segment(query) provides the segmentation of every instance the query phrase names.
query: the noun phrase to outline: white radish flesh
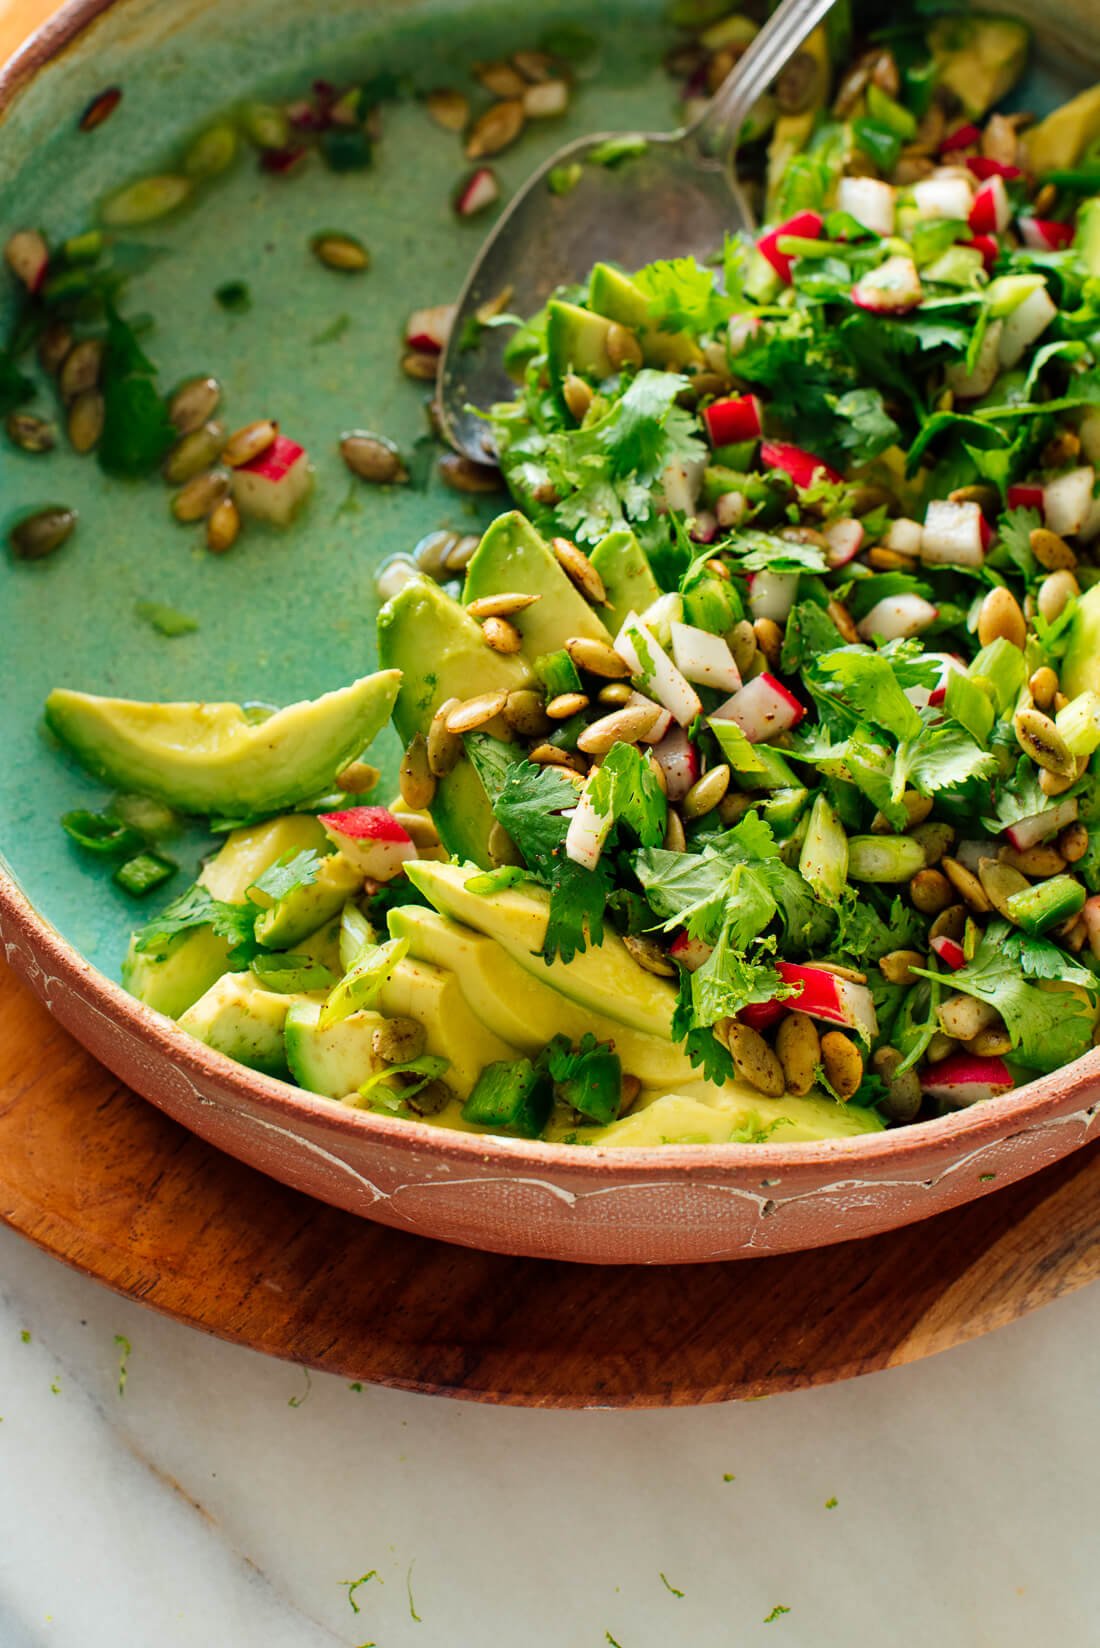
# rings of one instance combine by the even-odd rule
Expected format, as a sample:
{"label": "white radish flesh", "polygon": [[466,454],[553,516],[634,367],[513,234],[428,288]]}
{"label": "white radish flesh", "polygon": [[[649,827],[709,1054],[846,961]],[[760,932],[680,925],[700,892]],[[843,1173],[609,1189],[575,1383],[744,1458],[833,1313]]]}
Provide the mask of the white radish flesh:
{"label": "white radish flesh", "polygon": [[865,533],[861,521],[852,517],[845,517],[832,522],[824,531],[827,547],[826,557],[830,568],[835,569],[847,564],[858,554],[863,545]]}
{"label": "white radish flesh", "polygon": [[861,637],[869,641],[877,637],[885,641],[908,638],[919,634],[933,623],[938,615],[938,608],[914,593],[880,599],[857,625]]}
{"label": "white radish flesh", "polygon": [[765,672],[751,680],[713,712],[714,718],[736,723],[751,743],[765,742],[779,734],[796,726],[805,714],[804,706],[773,676]]}
{"label": "white radish flesh", "polygon": [[1087,521],[1092,508],[1095,473],[1091,465],[1068,471],[1045,484],[1043,495],[1043,512],[1046,526],[1061,537],[1078,534]]}
{"label": "white radish flesh", "polygon": [[765,618],[781,624],[785,622],[795,602],[799,579],[799,573],[781,573],[764,570],[751,575],[748,594],[750,610],[754,619]]}
{"label": "white radish flesh", "polygon": [[968,372],[965,360],[951,364],[945,374],[947,385],[958,399],[975,399],[985,395],[993,385],[1000,368],[1000,346],[1004,322],[995,318],[988,325],[979,347],[973,368]]}
{"label": "white radish flesh", "polygon": [[923,220],[947,219],[968,220],[973,198],[972,184],[964,175],[951,171],[946,175],[919,180],[913,186],[913,197],[918,217]]}
{"label": "white radish flesh", "polygon": [[1011,845],[1021,852],[1039,844],[1077,819],[1079,805],[1077,797],[1071,797],[1039,813],[1018,821],[1006,829],[1005,833]]}
{"label": "white radish flesh", "polygon": [[980,507],[976,502],[954,503],[947,500],[932,500],[927,507],[922,537],[921,558],[925,563],[980,566],[984,559],[985,528]]}
{"label": "white radish flesh", "polygon": [[588,869],[594,869],[598,864],[605,843],[613,823],[613,813],[600,813],[594,807],[587,786],[580,794],[577,806],[572,812],[565,839],[565,855],[574,862]]}
{"label": "white radish flesh", "polygon": [[922,547],[923,529],[921,523],[907,518],[898,518],[890,522],[886,533],[882,540],[883,546],[903,555],[919,556]]}
{"label": "white radish flesh", "polygon": [[653,747],[653,754],[664,774],[668,799],[674,803],[683,799],[700,775],[701,765],[697,750],[681,727],[673,726],[663,739]]}
{"label": "white radish flesh", "polygon": [[895,190],[890,184],[870,177],[844,177],[839,182],[836,202],[838,210],[848,214],[865,228],[883,237],[892,236],[895,224]]}
{"label": "white radish flesh", "polygon": [[681,725],[688,726],[702,711],[702,705],[697,692],[684,677],[652,634],[634,614],[629,614],[616,640],[615,648],[626,661],[636,679],[644,686],[647,693],[665,707]]}
{"label": "white radish flesh", "polygon": [[1057,316],[1058,310],[1045,286],[1040,286],[1030,293],[1004,319],[999,348],[999,363],[1004,369],[1014,366],[1033,342],[1040,336]]}
{"label": "white radish flesh", "polygon": [[741,687],[741,678],[729,646],[724,639],[694,626],[673,622],[671,626],[671,638],[673,661],[688,681],[733,693]]}

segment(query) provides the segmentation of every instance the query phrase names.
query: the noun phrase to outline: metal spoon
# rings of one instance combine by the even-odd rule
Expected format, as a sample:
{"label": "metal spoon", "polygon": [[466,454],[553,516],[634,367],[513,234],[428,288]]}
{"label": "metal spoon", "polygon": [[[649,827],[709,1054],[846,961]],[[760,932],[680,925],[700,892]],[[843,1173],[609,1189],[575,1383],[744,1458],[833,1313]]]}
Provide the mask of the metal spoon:
{"label": "metal spoon", "polygon": [[[695,123],[675,133],[644,133],[645,149],[612,166],[585,163],[591,151],[614,134],[601,133],[567,144],[543,164],[502,215],[474,263],[459,300],[449,343],[441,358],[438,385],[443,431],[453,446],[475,460],[487,461],[486,424],[467,407],[484,407],[511,395],[515,387],[502,365],[503,331],[483,331],[477,349],[461,349],[465,325],[481,304],[510,287],[509,310],[527,316],[537,311],[558,285],[582,279],[597,261],[610,260],[630,270],[660,257],[713,254],[726,233],[755,226],[732,164],[742,126],[754,104],[828,11],[835,0],[783,0]],[[554,195],[545,181],[551,169],[579,162],[583,168],[578,183],[565,195]]]}

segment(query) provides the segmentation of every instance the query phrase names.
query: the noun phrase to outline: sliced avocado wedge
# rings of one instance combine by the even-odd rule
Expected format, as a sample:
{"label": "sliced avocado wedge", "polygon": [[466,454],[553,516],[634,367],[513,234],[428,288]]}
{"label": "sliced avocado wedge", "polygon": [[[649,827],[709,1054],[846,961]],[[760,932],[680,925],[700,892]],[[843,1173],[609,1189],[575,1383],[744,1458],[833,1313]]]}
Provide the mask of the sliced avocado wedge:
{"label": "sliced avocado wedge", "polygon": [[313,1000],[295,1000],[286,1014],[284,1035],[286,1063],[295,1082],[304,1089],[332,1098],[341,1098],[357,1092],[360,1086],[381,1068],[383,1062],[374,1054],[372,1045],[374,1032],[386,1023],[383,1015],[368,1009],[360,1009],[323,1031],[319,1026],[321,1003]]}
{"label": "sliced avocado wedge", "polygon": [[248,720],[240,705],[229,703],[148,703],[56,689],[47,697],[46,723],[88,770],[111,785],[154,797],[185,813],[232,815],[274,812],[326,790],[342,767],[361,753],[389,717],[401,681],[397,671],[382,671],[319,698],[290,705],[259,723]]}
{"label": "sliced avocado wedge", "polygon": [[284,1043],[285,1020],[293,1003],[304,998],[265,990],[250,972],[225,974],[179,1018],[179,1027],[205,1044],[244,1065],[270,1075],[283,1076],[287,1070]]}
{"label": "sliced avocado wedge", "polygon": [[609,605],[605,612],[611,631],[616,634],[631,612],[642,613],[659,597],[661,592],[644,551],[631,531],[620,529],[607,534],[591,553],[590,560],[603,581]]}
{"label": "sliced avocado wedge", "polygon": [[554,299],[547,305],[547,363],[551,381],[559,391],[564,378],[571,372],[599,380],[609,377],[615,370],[607,349],[607,339],[612,322],[604,317],[574,304]]}
{"label": "sliced avocado wedge", "polygon": [[[381,663],[404,673],[393,713],[394,724],[405,745],[419,732],[426,732],[438,706],[453,696],[463,700],[494,689],[510,691],[532,686],[533,677],[524,656],[496,653],[485,645],[479,625],[433,581],[414,578],[383,608],[378,617],[378,640]],[[447,851],[488,868],[487,842],[494,820],[484,788],[469,761],[463,759],[439,784],[430,811]]]}
{"label": "sliced avocado wedge", "polygon": [[484,1066],[499,1061],[513,1061],[519,1057],[518,1049],[493,1034],[472,1012],[452,971],[407,957],[399,961],[378,994],[378,1003],[387,1017],[407,1016],[418,1021],[425,1029],[428,1053],[447,1059],[449,1067],[440,1078],[461,1098],[468,1096]]}
{"label": "sliced avocado wedge", "polygon": [[646,364],[656,367],[681,369],[686,366],[700,364],[703,359],[701,348],[687,332],[664,332],[649,318],[649,301],[643,291],[629,275],[607,263],[599,263],[594,266],[590,279],[588,302],[592,311],[636,332]]}
{"label": "sliced avocado wedge", "polygon": [[322,858],[314,882],[293,889],[256,918],[255,931],[257,940],[269,949],[290,949],[338,913],[349,898],[359,891],[363,883],[362,873],[338,851]]}
{"label": "sliced avocado wedge", "polygon": [[1074,167],[1100,135],[1100,84],[1096,84],[1060,106],[1044,119],[1022,135],[1029,168],[1040,178],[1050,172]]}
{"label": "sliced avocado wedge", "polygon": [[965,15],[951,13],[937,17],[928,30],[927,41],[934,60],[939,83],[954,93],[969,118],[975,119],[983,115],[1013,87],[1025,67],[1030,39],[1028,27],[1013,18],[991,15]]}
{"label": "sliced avocado wedge", "polygon": [[719,1087],[701,1083],[683,1092],[661,1094],[646,1101],[646,1096],[627,1116],[605,1126],[572,1128],[560,1123],[550,1126],[546,1138],[617,1147],[650,1147],[664,1145],[738,1142],[797,1143],[858,1136],[882,1131],[884,1124],[875,1112],[827,1098],[807,1097],[767,1098],[736,1082]]}
{"label": "sliced avocado wedge", "polygon": [[612,1041],[625,1071],[651,1087],[678,1085],[698,1079],[680,1045],[627,1026],[575,1002],[524,969],[492,938],[419,905],[391,909],[388,920],[391,935],[409,939],[410,956],[452,970],[472,1011],[488,1029],[529,1056],[535,1057],[557,1033],[579,1042],[588,1031],[600,1041]]}
{"label": "sliced avocado wedge", "polygon": [[1100,691],[1100,585],[1092,585],[1079,599],[1070,623],[1069,641],[1061,665],[1062,691],[1071,699],[1087,690]]}
{"label": "sliced avocado wedge", "polygon": [[557,958],[547,965],[540,952],[545,941],[550,896],[533,882],[523,882],[487,895],[470,892],[465,884],[479,872],[471,865],[410,862],[406,869],[411,881],[439,912],[490,936],[529,973],[583,1007],[657,1037],[670,1040],[676,992],[670,981],[641,969],[617,935],[607,930],[602,944],[578,952],[567,965]]}
{"label": "sliced avocado wedge", "polygon": [[601,619],[566,575],[549,545],[520,512],[512,511],[497,518],[486,532],[468,568],[463,595],[464,604],[487,596],[516,592],[536,594],[540,599],[509,618],[522,635],[524,655],[531,661],[563,647],[566,639],[577,636],[591,637],[610,643],[611,638]]}

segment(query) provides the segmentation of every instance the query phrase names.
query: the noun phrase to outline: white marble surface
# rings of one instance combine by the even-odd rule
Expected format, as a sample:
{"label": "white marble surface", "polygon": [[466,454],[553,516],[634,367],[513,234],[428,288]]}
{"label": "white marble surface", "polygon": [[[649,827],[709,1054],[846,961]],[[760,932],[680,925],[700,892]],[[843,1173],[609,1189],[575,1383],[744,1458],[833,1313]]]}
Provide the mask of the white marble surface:
{"label": "white marble surface", "polygon": [[[1078,1293],[996,1336],[923,1364],[828,1389],[722,1408],[633,1414],[520,1412],[363,1389],[221,1344],[109,1294],[0,1230],[0,1648],[324,1648],[608,1648],[709,1648],[1095,1648],[1100,1639],[1100,1567],[1094,1557],[1100,1510],[1100,1447],[1096,1419],[1100,1332],[1095,1292]],[[122,1395],[119,1334],[132,1346]],[[358,1588],[349,1607],[347,1583],[374,1569],[378,1576]]]}

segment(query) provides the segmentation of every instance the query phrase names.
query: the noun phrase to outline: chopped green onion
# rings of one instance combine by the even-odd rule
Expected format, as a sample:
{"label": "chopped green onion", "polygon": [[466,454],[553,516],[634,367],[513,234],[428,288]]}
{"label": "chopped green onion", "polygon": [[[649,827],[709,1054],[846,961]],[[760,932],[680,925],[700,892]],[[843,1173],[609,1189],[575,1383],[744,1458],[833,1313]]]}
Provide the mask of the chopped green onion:
{"label": "chopped green onion", "polygon": [[648,148],[648,141],[643,134],[624,134],[609,138],[589,151],[587,158],[589,163],[611,168],[630,158],[644,154]]}
{"label": "chopped green onion", "polygon": [[162,885],[176,873],[178,867],[174,861],[153,852],[143,852],[123,863],[116,871],[113,880],[133,897],[143,897]]}
{"label": "chopped green onion", "polygon": [[553,167],[547,175],[547,185],[551,193],[558,196],[563,196],[572,191],[580,181],[584,169],[578,161]]}
{"label": "chopped green onion", "polygon": [[252,971],[268,991],[287,994],[320,989],[331,989],[338,981],[329,969],[308,956],[288,952],[256,955],[252,963]]}
{"label": "chopped green onion", "polygon": [[1010,918],[1032,936],[1040,936],[1050,929],[1078,914],[1086,900],[1086,889],[1070,875],[1057,875],[1013,894],[1006,900],[1005,909]]}
{"label": "chopped green onion", "polygon": [[68,812],[61,817],[61,825],[70,838],[86,851],[102,856],[112,856],[132,852],[142,846],[142,839],[136,830],[108,813],[95,813],[82,809]]}
{"label": "chopped green onion", "polygon": [[470,878],[465,884],[467,890],[479,895],[490,895],[500,890],[505,889],[528,877],[530,873],[521,867],[512,865],[504,865]]}
{"label": "chopped green onion", "polygon": [[135,603],[134,610],[136,616],[148,624],[161,635],[168,638],[174,638],[193,633],[199,629],[199,621],[168,605],[157,602],[140,600]]}

